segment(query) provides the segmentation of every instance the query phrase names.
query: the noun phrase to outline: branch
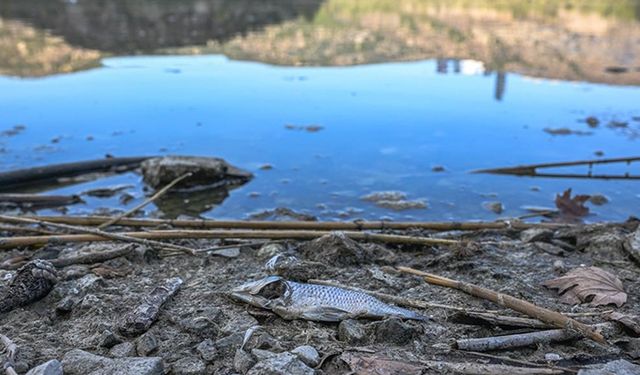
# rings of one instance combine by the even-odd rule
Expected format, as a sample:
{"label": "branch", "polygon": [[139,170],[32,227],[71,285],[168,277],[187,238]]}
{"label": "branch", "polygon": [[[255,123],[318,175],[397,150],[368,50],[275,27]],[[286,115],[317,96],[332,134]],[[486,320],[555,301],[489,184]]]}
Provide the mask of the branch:
{"label": "branch", "polygon": [[97,229],[103,229],[118,222],[123,218],[131,215],[151,203],[155,201],[161,197],[177,184],[186,178],[187,178],[193,175],[189,172],[175,179],[168,184],[163,188],[158,191],[151,197],[146,200],[140,204],[125,212],[99,225]]}
{"label": "branch", "polygon": [[[214,220],[178,220],[127,218],[123,218],[118,221],[120,225],[132,227],[154,227],[166,225],[178,228],[205,229],[247,229],[288,230],[386,230],[391,229],[404,230],[412,228],[439,231],[459,230],[504,229],[515,229],[519,230],[533,228],[543,228],[554,229],[572,226],[572,224],[550,223],[524,223],[519,221],[475,222],[399,222],[377,221],[331,222],[285,221],[252,221]],[[98,216],[26,216],[34,219],[38,219],[53,223],[61,223],[75,225],[102,225],[113,217]]]}
{"label": "branch", "polygon": [[[186,249],[193,254],[194,250],[180,246],[154,241],[164,239],[189,239],[202,238],[235,239],[241,238],[250,239],[314,239],[330,233],[330,231],[260,230],[162,230],[142,232],[132,232],[114,233],[75,227],[71,227],[61,224],[54,224],[73,230],[82,231],[88,234],[68,234],[45,236],[6,237],[0,239],[0,249],[12,248],[20,246],[43,245],[52,242],[91,242],[117,240],[140,243],[170,248]],[[378,234],[363,232],[345,231],[345,235],[355,240],[366,240],[397,244],[408,244],[430,246],[442,245],[446,246],[466,244],[465,241],[396,235]],[[31,219],[22,219],[0,215],[0,220],[24,222],[21,220],[33,220]],[[40,222],[47,225],[54,225],[47,222]],[[40,223],[37,221],[28,221],[32,223]]]}
{"label": "branch", "polygon": [[431,284],[457,289],[465,292],[471,295],[491,301],[501,306],[512,309],[554,326],[566,329],[569,331],[578,331],[584,336],[602,344],[608,344],[603,336],[584,323],[579,322],[560,313],[555,311],[537,306],[529,302],[504,294],[493,291],[473,284],[450,279],[436,275],[427,273],[414,269],[406,267],[397,267],[402,272],[424,277],[425,281]]}
{"label": "branch", "polygon": [[[22,237],[23,238],[37,239],[48,238],[43,242],[39,242],[39,244],[45,244],[54,239],[59,239],[68,236],[91,236],[96,239],[88,241],[95,241],[115,240],[136,243],[152,247],[166,248],[183,251],[191,255],[195,254],[193,249],[187,247],[150,240],[144,237],[138,238],[130,236],[126,234],[122,234],[106,232],[100,230],[62,224],[52,223],[45,221],[34,219],[16,217],[0,215],[0,221],[28,224],[35,224],[44,225],[87,234],[83,235],[62,235],[42,236]],[[0,248],[7,244],[12,242],[11,239],[19,239],[20,237],[9,237],[11,238],[0,239]],[[14,247],[17,245],[9,245],[6,247]],[[68,241],[71,242],[78,242],[76,241]]]}

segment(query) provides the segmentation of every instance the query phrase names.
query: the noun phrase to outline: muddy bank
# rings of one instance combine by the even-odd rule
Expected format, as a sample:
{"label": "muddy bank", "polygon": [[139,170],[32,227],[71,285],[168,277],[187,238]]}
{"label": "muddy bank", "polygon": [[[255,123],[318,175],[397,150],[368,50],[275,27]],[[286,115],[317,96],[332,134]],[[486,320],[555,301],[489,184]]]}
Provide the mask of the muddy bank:
{"label": "muddy bank", "polygon": [[[52,359],[60,360],[74,372],[76,362],[88,355],[76,349],[113,359],[106,368],[130,368],[130,361],[145,359],[146,373],[192,374],[279,373],[281,364],[295,373],[348,373],[370,357],[392,359],[414,364],[427,374],[434,361],[452,363],[478,362],[478,357],[453,347],[458,339],[531,332],[538,329],[506,326],[469,318],[467,313],[478,310],[497,310],[499,315],[521,316],[512,311],[452,289],[431,286],[417,277],[400,274],[395,266],[407,266],[493,289],[559,312],[586,313],[575,318],[587,324],[603,323],[611,310],[624,314],[637,313],[640,267],[630,259],[629,252],[637,222],[621,224],[577,226],[555,229],[452,231],[436,233],[423,230],[393,231],[397,234],[471,240],[475,246],[444,246],[391,245],[352,240],[333,234],[321,240],[238,243],[239,252],[228,257],[206,255],[161,257],[153,248],[137,245],[125,256],[93,264],[75,264],[57,268],[59,281],[46,298],[2,315],[0,331],[18,345],[15,367],[19,373]],[[283,319],[268,310],[248,306],[227,297],[232,288],[274,273],[304,283],[311,279],[331,280],[349,286],[447,306],[411,310],[433,318],[425,322],[389,318],[381,320],[355,319],[334,323]],[[617,326],[608,338],[610,345],[601,345],[584,338],[489,352],[543,365],[574,369],[621,358],[633,361],[640,357],[638,338]],[[629,297],[623,307],[562,304],[556,291],[544,288],[541,284],[581,265],[597,266],[619,277]],[[157,287],[176,276],[185,281],[160,308],[154,324],[130,335],[120,329],[123,320]],[[97,244],[50,244],[38,249],[12,249],[2,254],[2,266],[35,258],[54,260],[120,248],[124,245],[108,242]],[[174,240],[174,244],[203,250],[220,244],[219,240]],[[267,270],[264,264],[278,254],[297,261],[274,263]],[[4,270],[0,275],[6,284],[16,271]],[[487,363],[514,365],[508,361],[489,359]],[[438,373],[455,373],[453,368],[438,369]],[[2,232],[3,237],[16,236],[15,232]]]}

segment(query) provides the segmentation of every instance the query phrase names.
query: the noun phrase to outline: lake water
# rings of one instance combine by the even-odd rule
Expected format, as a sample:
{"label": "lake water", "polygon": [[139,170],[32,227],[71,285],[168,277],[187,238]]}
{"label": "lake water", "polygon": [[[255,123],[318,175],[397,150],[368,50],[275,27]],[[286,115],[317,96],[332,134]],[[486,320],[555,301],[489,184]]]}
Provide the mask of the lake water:
{"label": "lake water", "polygon": [[[371,58],[366,54],[355,55],[357,65],[338,63],[339,52],[329,64],[269,61],[277,57],[255,57],[256,61],[233,60],[222,54],[241,59],[238,39],[203,45],[197,55],[185,54],[183,45],[159,54],[146,51],[99,52],[97,65],[63,71],[45,71],[53,64],[37,66],[32,74],[14,73],[7,67],[0,79],[0,132],[21,123],[27,128],[18,135],[0,138],[0,170],[99,158],[107,154],[122,156],[181,154],[222,157],[234,165],[255,173],[255,179],[231,192],[224,202],[210,209],[185,207],[184,213],[219,218],[240,218],[265,209],[286,207],[325,219],[464,220],[489,219],[527,214],[524,205],[553,207],[555,195],[569,188],[579,194],[604,194],[611,202],[601,206],[592,206],[588,221],[621,220],[638,213],[640,205],[640,180],[556,179],[473,174],[472,170],[523,164],[591,159],[640,155],[640,88],[634,83],[640,73],[636,50],[640,41],[637,20],[605,20],[616,30],[625,26],[633,32],[627,54],[615,61],[624,65],[624,72],[604,72],[602,66],[578,79],[558,66],[544,74],[526,64],[505,63],[499,68],[494,61],[461,57],[459,51],[440,56],[390,56],[386,50]],[[428,208],[393,211],[360,199],[373,191],[404,191],[409,199],[424,199]],[[136,198],[124,208],[144,200],[140,177],[132,173],[57,189],[48,193],[77,193],[95,187],[129,184]],[[71,213],[88,213],[98,207],[122,207],[116,199],[87,198],[87,204],[70,207]],[[594,173],[640,174],[640,163],[618,166],[594,166]],[[238,38],[248,45],[265,36],[262,27]],[[506,209],[499,216],[482,206],[487,201],[500,201]],[[68,37],[70,48],[80,48],[91,57],[87,44]],[[544,130],[567,128],[583,134],[553,135]],[[54,30],[48,34],[59,44],[66,34],[56,32],[55,26],[45,25]],[[599,125],[593,129],[584,120],[591,115],[599,119]],[[25,25],[39,24],[26,16],[13,17]],[[313,18],[332,9],[324,3]],[[297,128],[312,125],[322,127],[316,132]],[[585,173],[587,168],[575,168],[562,170]],[[292,21],[306,24],[307,16]],[[273,170],[260,169],[265,164],[273,165]],[[443,172],[432,171],[437,166],[445,167]]]}

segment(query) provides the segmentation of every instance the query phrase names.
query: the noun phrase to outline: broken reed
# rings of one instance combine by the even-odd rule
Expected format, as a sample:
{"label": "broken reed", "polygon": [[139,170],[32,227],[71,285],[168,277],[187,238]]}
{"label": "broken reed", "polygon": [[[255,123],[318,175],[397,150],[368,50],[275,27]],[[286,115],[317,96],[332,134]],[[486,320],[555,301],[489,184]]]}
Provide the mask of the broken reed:
{"label": "broken reed", "polygon": [[[420,229],[437,231],[460,230],[507,229],[514,229],[518,230],[534,228],[546,228],[553,229],[570,226],[572,224],[546,223],[526,223],[518,221],[472,222],[400,222],[378,221],[328,222],[300,221],[253,221],[217,220],[174,220],[127,218],[122,217],[118,221],[117,225],[131,227],[154,227],[167,225],[177,228],[206,229],[254,229],[277,230],[394,230]],[[25,216],[29,218],[48,222],[74,225],[97,226],[102,225],[114,219],[113,217],[103,216]]]}
{"label": "broken reed", "polygon": [[[110,237],[103,234],[67,234],[0,238],[0,249],[12,248],[22,246],[42,245],[55,243],[110,241],[117,240],[128,242],[126,238],[136,240],[147,240],[151,241],[177,239],[282,239],[315,239],[331,233],[331,231],[309,230],[155,230],[157,231],[109,233]],[[343,231],[342,233],[353,240],[364,240],[398,244],[425,245],[429,246],[438,245],[465,245],[465,241],[396,235],[372,233],[357,231]]]}

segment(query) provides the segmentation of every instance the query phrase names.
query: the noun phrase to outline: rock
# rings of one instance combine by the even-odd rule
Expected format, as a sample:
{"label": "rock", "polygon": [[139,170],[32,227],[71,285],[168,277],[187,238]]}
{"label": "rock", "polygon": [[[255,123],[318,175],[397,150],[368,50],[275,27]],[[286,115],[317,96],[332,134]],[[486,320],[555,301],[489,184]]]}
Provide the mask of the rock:
{"label": "rock", "polygon": [[416,327],[397,318],[390,318],[376,324],[376,329],[375,334],[376,338],[376,342],[385,343],[390,343],[398,345],[404,345],[410,342],[421,333],[421,330]]}
{"label": "rock", "polygon": [[406,194],[404,192],[394,191],[378,191],[362,196],[361,199],[363,200],[372,202],[378,206],[395,210],[418,209],[422,209],[427,208],[427,203],[423,200],[407,200]]}
{"label": "rock", "polygon": [[87,265],[78,264],[74,265],[71,265],[64,268],[60,273],[60,279],[67,281],[72,280],[79,279],[86,275],[90,274],[90,269]]}
{"label": "rock", "polygon": [[368,340],[368,336],[366,331],[362,324],[355,320],[349,319],[341,322],[338,327],[338,336],[339,340],[345,342],[350,345],[356,346],[365,344]]}
{"label": "rock", "polygon": [[240,332],[236,332],[220,339],[215,342],[215,347],[218,353],[218,356],[225,357],[233,355],[238,347],[239,348],[243,341],[244,334]]}
{"label": "rock", "polygon": [[136,339],[136,350],[138,355],[143,357],[147,356],[158,348],[158,343],[157,339],[154,334],[148,332]]}
{"label": "rock", "polygon": [[632,358],[635,359],[640,359],[640,338],[628,338],[626,343],[624,345],[625,352]]}
{"label": "rock", "polygon": [[203,361],[198,358],[194,357],[186,357],[180,359],[172,364],[173,374],[178,375],[201,375],[205,374],[206,369],[206,365]]}
{"label": "rock", "polygon": [[310,279],[317,279],[322,277],[327,271],[327,266],[319,262],[305,261],[299,259],[293,256],[289,256],[280,254],[271,258],[265,265],[265,271],[270,275],[278,275],[288,280],[303,282],[305,282]]}
{"label": "rock", "polygon": [[433,167],[432,168],[432,172],[444,172],[445,170],[446,169],[442,166],[438,165]]}
{"label": "rock", "polygon": [[383,201],[397,201],[401,200],[406,199],[407,195],[403,192],[397,191],[378,191],[365,195],[361,197],[362,200],[374,202]]}
{"label": "rock", "polygon": [[298,221],[315,221],[319,220],[315,216],[301,212],[298,212],[288,208],[284,207],[280,207],[270,210],[264,210],[250,214],[248,217],[249,220],[262,220],[283,221],[287,221],[291,220]]}
{"label": "rock", "polygon": [[237,349],[234,358],[233,364],[235,370],[242,374],[246,374],[257,362],[256,358],[251,354],[241,349]]}
{"label": "rock", "polygon": [[217,351],[214,342],[210,339],[206,339],[197,345],[196,350],[200,355],[200,356],[204,361],[209,362],[213,361],[217,355]]}
{"label": "rock", "polygon": [[253,326],[248,329],[245,333],[240,349],[247,351],[251,351],[253,349],[282,349],[280,345],[277,340],[260,326]]}
{"label": "rock", "polygon": [[136,347],[134,343],[130,342],[123,342],[112,347],[108,355],[114,358],[131,357],[136,355]]}
{"label": "rock", "polygon": [[323,236],[315,240],[304,243],[299,247],[298,252],[302,254],[308,259],[319,262],[336,266],[347,265],[357,265],[368,261],[367,256],[367,251],[363,246],[346,236],[341,232],[334,232]]}
{"label": "rock", "polygon": [[531,242],[546,241],[550,240],[553,235],[553,231],[543,228],[532,228],[525,230],[521,233],[520,237],[521,241],[527,243]]}
{"label": "rock", "polygon": [[191,316],[181,319],[180,319],[178,323],[181,328],[190,333],[197,335],[202,338],[211,337],[215,337],[217,334],[218,328],[216,324],[219,320],[221,313],[221,309],[211,306],[200,309]]}
{"label": "rock", "polygon": [[226,335],[239,332],[243,338],[245,333],[251,327],[259,325],[258,321],[252,316],[247,313],[241,313],[229,316],[229,320],[220,328],[220,332]]}
{"label": "rock", "polygon": [[544,242],[534,242],[533,245],[538,249],[549,254],[555,255],[558,256],[564,256],[566,251],[562,248],[558,246]]}
{"label": "rock", "polygon": [[57,359],[53,359],[38,366],[28,371],[26,375],[63,375],[63,371],[62,364]]}
{"label": "rock", "polygon": [[164,370],[161,358],[157,357],[143,358],[132,357],[112,359],[100,356],[79,349],[75,349],[66,353],[62,361],[63,370],[65,375],[110,375],[117,374],[140,375],[164,375]]}
{"label": "rock", "polygon": [[563,358],[561,356],[555,353],[546,353],[545,356],[545,360],[548,361],[559,361]]}
{"label": "rock", "polygon": [[262,361],[276,356],[278,354],[271,351],[260,349],[253,349],[252,348],[251,353],[257,360],[258,361]]}
{"label": "rock", "polygon": [[294,355],[287,352],[285,352],[259,362],[251,368],[247,374],[254,375],[311,375],[315,374],[315,371],[306,365]]}
{"label": "rock", "polygon": [[590,196],[589,201],[591,203],[598,206],[604,205],[610,201],[609,198],[604,195],[600,194],[595,194]]}
{"label": "rock", "polygon": [[117,335],[115,333],[108,329],[106,329],[100,334],[99,339],[99,344],[101,347],[110,348],[118,344],[122,343],[122,339]]}
{"label": "rock", "polygon": [[48,261],[38,259],[29,262],[18,270],[8,286],[0,289],[0,313],[6,313],[18,307],[21,307],[41,299],[48,295],[57,282],[56,271],[55,267]]}
{"label": "rock", "polygon": [[155,189],[159,189],[164,187],[177,178],[187,173],[192,173],[192,175],[179,183],[178,188],[206,187],[230,185],[236,185],[245,183],[253,177],[251,173],[241,170],[230,165],[222,159],[217,158],[179,156],[165,156],[167,157],[154,158],[144,161],[141,166],[144,182]]}
{"label": "rock", "polygon": [[504,211],[504,207],[502,203],[497,201],[493,201],[491,202],[484,202],[482,205],[485,209],[493,212],[496,214],[500,214]]}
{"label": "rock", "polygon": [[640,374],[640,366],[632,363],[625,360],[619,359],[599,366],[598,368],[587,369],[583,369],[578,372],[578,375],[636,375]]}
{"label": "rock", "polygon": [[260,259],[264,260],[266,259],[270,259],[275,256],[286,252],[286,247],[280,243],[266,243],[256,252],[256,256]]}
{"label": "rock", "polygon": [[640,264],[640,226],[638,229],[627,237],[624,243],[624,249],[631,257],[636,263]]}
{"label": "rock", "polygon": [[589,127],[594,128],[598,126],[600,122],[599,119],[593,116],[590,116],[585,119],[585,121]]}
{"label": "rock", "polygon": [[315,348],[311,346],[307,345],[303,345],[295,348],[289,352],[296,355],[303,362],[310,367],[315,367],[319,364],[320,360],[319,354]]}

